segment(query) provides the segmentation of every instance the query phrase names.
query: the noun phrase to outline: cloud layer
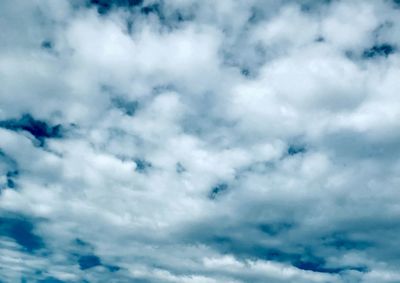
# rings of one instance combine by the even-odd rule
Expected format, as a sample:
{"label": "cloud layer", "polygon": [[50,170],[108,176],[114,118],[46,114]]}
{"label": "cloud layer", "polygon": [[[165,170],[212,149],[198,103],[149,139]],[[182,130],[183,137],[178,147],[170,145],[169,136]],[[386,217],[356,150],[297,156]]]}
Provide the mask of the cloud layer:
{"label": "cloud layer", "polygon": [[400,248],[400,209],[399,205],[400,135],[400,1],[225,0],[221,1],[143,0],[49,0],[17,1],[5,0],[0,3],[0,221],[0,278],[5,282],[336,282],[400,282]]}

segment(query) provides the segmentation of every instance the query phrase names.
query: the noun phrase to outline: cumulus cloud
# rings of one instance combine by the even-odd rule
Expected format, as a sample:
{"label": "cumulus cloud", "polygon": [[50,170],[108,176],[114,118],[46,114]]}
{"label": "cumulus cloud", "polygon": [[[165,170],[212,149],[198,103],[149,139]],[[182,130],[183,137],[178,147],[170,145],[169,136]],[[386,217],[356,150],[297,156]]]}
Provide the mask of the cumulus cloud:
{"label": "cumulus cloud", "polygon": [[399,282],[399,187],[400,67],[400,3],[391,0],[369,1],[285,1],[234,0],[218,1],[106,0],[6,1],[0,3],[0,203],[0,278],[5,282],[386,282]]}

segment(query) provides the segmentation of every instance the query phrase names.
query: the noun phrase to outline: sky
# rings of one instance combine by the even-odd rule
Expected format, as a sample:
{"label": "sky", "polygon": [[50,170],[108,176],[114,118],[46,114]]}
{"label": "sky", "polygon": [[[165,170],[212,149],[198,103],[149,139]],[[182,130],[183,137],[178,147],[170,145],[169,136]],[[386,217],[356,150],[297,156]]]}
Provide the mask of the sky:
{"label": "sky", "polygon": [[82,282],[284,283],[391,283],[400,282],[400,34],[400,0],[297,0],[14,0],[2,0],[0,7],[0,282],[43,283]]}

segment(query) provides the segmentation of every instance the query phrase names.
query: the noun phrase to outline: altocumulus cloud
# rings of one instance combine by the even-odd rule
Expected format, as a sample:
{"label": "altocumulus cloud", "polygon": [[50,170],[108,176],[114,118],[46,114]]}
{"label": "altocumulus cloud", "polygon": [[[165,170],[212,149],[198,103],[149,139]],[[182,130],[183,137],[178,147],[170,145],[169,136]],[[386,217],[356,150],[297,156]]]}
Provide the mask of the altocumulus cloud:
{"label": "altocumulus cloud", "polygon": [[0,7],[0,282],[343,282],[400,282],[400,178],[400,2],[389,0],[363,1],[201,0],[2,0]]}

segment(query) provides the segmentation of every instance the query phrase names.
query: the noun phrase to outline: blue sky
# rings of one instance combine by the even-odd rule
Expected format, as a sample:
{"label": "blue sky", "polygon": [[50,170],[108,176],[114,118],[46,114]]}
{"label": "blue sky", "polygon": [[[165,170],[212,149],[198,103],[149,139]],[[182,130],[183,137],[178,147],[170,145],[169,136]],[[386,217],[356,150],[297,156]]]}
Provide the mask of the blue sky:
{"label": "blue sky", "polygon": [[5,0],[0,3],[0,221],[0,282],[177,282],[202,283],[225,282],[279,282],[379,283],[400,282],[400,211],[399,207],[400,133],[400,1],[224,0],[113,0]]}

